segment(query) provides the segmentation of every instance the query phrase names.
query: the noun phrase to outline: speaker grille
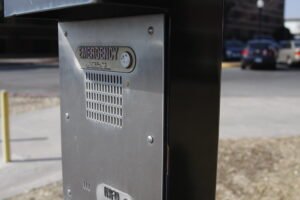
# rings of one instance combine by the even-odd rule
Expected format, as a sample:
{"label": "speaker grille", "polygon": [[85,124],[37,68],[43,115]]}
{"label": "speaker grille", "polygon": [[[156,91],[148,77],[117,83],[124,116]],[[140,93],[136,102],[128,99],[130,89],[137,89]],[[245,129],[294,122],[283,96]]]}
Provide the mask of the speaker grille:
{"label": "speaker grille", "polygon": [[85,71],[85,79],[86,111],[86,118],[90,120],[96,121],[96,122],[121,128],[123,125],[123,83],[122,76],[116,75],[112,75],[107,73],[95,71]]}

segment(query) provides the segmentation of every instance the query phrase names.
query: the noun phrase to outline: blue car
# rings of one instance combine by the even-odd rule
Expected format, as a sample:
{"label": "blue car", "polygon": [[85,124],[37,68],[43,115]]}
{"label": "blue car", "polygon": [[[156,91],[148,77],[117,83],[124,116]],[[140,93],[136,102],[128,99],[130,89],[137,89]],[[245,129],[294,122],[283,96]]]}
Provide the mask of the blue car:
{"label": "blue car", "polygon": [[224,42],[224,48],[223,52],[224,60],[241,60],[242,56],[242,50],[244,49],[245,45],[244,43],[238,40],[228,40]]}
{"label": "blue car", "polygon": [[242,62],[241,67],[242,69],[251,68],[263,68],[276,69],[276,63],[278,55],[278,51],[279,49],[277,43],[271,40],[266,40],[262,39],[260,40],[252,40],[248,42],[246,47],[245,48],[242,52]]}

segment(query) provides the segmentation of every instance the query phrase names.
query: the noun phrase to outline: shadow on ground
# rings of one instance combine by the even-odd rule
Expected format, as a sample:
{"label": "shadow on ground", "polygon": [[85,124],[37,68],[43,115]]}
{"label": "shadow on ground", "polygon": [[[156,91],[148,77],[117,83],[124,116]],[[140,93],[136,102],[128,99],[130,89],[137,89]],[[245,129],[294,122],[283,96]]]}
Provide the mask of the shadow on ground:
{"label": "shadow on ground", "polygon": [[58,64],[13,64],[9,63],[5,64],[1,63],[0,66],[0,71],[7,71],[20,70],[24,70],[41,69],[54,68],[58,68]]}
{"label": "shadow on ground", "polygon": [[[40,141],[44,141],[48,140],[48,137],[38,137],[34,138],[18,138],[12,139],[9,141],[14,143],[17,142],[25,142]],[[2,143],[2,140],[0,140],[0,143]]]}
{"label": "shadow on ground", "polygon": [[54,157],[52,158],[41,158],[25,159],[16,159],[12,160],[12,163],[24,163],[39,162],[51,162],[56,161],[60,161],[63,159],[60,157]]}

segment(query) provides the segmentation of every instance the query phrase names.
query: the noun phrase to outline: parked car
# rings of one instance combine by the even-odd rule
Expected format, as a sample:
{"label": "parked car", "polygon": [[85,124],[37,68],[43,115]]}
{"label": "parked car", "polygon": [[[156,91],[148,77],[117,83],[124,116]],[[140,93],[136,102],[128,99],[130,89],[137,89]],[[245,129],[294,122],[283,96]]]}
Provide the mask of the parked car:
{"label": "parked car", "polygon": [[278,52],[279,48],[277,43],[272,40],[269,40],[262,39],[258,40],[252,40],[247,43],[246,48],[243,50],[242,55],[242,62],[241,67],[242,69],[258,67],[263,68],[277,69],[276,68],[276,63],[278,55]]}
{"label": "parked car", "polygon": [[241,60],[242,56],[242,50],[244,49],[245,45],[242,41],[236,40],[228,40],[224,42],[224,50],[223,57],[224,55],[224,60]]}
{"label": "parked car", "polygon": [[300,40],[292,40],[290,41],[281,41],[280,43],[280,47],[278,59],[278,63],[285,64],[291,66],[296,64],[300,64]]}
{"label": "parked car", "polygon": [[272,41],[276,43],[276,40],[270,35],[255,35],[253,38],[253,40],[267,40]]}

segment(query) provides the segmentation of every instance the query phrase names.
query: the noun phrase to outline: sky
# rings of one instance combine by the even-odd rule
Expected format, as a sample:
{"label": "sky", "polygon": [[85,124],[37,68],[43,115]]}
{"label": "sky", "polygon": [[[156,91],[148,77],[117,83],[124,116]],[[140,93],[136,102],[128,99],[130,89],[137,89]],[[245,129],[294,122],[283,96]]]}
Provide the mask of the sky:
{"label": "sky", "polygon": [[300,18],[300,0],[284,0],[286,1],[285,10],[285,18]]}

